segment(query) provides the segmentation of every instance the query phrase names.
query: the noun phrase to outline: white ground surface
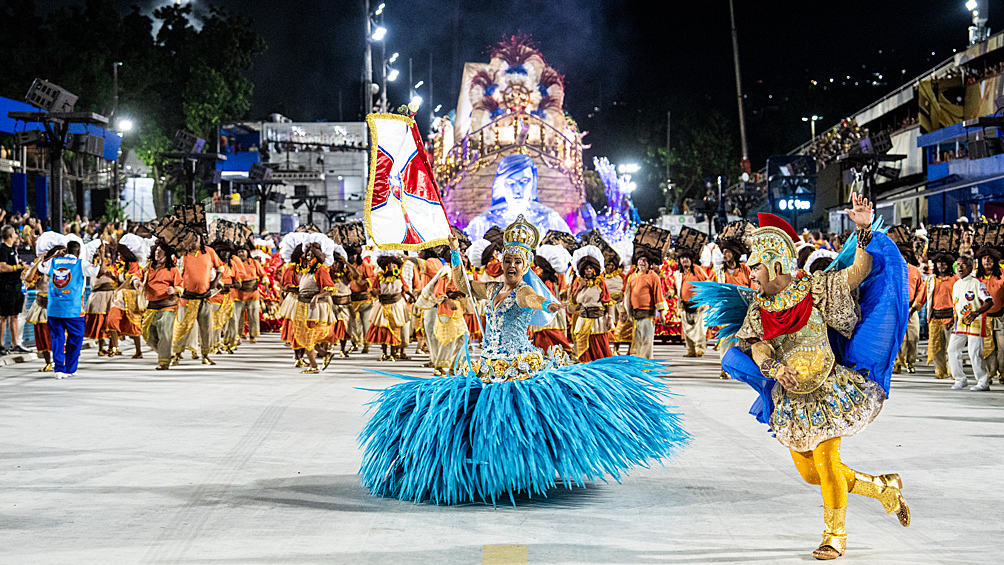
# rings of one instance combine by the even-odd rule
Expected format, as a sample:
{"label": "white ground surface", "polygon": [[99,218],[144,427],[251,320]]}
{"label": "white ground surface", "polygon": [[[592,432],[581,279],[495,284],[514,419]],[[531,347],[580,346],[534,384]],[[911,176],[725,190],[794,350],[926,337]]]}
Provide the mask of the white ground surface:
{"label": "white ground surface", "polygon": [[[321,375],[304,375],[291,368],[291,353],[272,335],[231,355],[217,356],[218,366],[207,369],[189,360],[165,373],[153,370],[154,355],[143,360],[98,358],[94,349],[86,351],[77,378],[59,381],[38,372],[40,361],[0,366],[0,563],[520,563],[601,564],[809,562],[823,527],[820,494],[801,481],[785,449],[747,413],[755,394],[744,384],[718,379],[717,357],[684,360],[682,346],[657,346],[657,355],[675,361],[669,380],[694,442],[666,467],[633,470],[623,482],[550,492],[549,499],[520,499],[518,506],[435,507],[372,497],[358,485],[361,452],[355,441],[373,393],[358,389],[387,387],[395,380],[363,371],[372,367],[423,375],[418,362],[378,363],[374,354],[336,361]],[[842,563],[1000,563],[1004,514],[1004,385],[987,393],[955,392],[924,366],[919,374],[895,376],[892,394],[879,418],[860,435],[843,441],[844,462],[867,473],[900,472],[913,513],[913,525],[905,530],[873,500],[851,496],[848,513],[849,549]],[[492,545],[526,545],[525,558],[501,559]]]}

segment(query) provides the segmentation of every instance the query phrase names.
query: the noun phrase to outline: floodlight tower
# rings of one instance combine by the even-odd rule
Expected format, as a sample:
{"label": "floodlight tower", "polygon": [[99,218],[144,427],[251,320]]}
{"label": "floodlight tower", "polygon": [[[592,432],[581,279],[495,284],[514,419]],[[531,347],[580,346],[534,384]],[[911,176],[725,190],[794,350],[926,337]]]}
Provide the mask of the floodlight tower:
{"label": "floodlight tower", "polygon": [[968,0],[965,5],[965,8],[972,13],[972,24],[969,28],[969,45],[974,45],[986,41],[990,34],[990,30],[987,26],[989,10],[988,12],[987,0]]}

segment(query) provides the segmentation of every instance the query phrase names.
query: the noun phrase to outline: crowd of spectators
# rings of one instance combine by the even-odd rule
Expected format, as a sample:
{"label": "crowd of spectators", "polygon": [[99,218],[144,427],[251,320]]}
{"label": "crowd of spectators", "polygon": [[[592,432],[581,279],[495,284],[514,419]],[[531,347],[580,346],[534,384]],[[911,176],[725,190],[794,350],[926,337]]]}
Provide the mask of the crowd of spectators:
{"label": "crowd of spectators", "polygon": [[819,168],[823,168],[836,159],[839,155],[847,153],[854,147],[859,145],[860,141],[868,137],[868,130],[859,126],[852,120],[843,120],[839,125],[816,137],[812,142],[806,153],[815,157]]}

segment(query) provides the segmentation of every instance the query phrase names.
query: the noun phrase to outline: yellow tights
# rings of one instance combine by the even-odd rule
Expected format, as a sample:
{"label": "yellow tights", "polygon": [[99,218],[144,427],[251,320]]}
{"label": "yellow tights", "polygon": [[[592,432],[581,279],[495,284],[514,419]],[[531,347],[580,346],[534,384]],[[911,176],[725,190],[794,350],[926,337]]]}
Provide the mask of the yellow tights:
{"label": "yellow tights", "polygon": [[791,451],[792,457],[798,471],[806,482],[813,485],[819,485],[824,503],[828,507],[836,509],[844,508],[847,503],[847,493],[853,489],[855,481],[855,471],[841,463],[840,450],[840,444],[841,438],[837,437],[820,443],[814,450],[805,452]]}

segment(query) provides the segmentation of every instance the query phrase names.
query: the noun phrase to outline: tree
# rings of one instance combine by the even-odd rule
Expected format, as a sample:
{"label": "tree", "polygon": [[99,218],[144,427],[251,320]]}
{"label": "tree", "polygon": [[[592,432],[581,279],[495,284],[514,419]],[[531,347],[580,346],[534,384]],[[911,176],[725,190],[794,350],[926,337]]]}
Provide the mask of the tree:
{"label": "tree", "polygon": [[[154,195],[158,215],[166,214],[164,167],[158,153],[169,150],[174,131],[185,128],[208,140],[216,137],[216,126],[225,121],[247,119],[254,87],[244,75],[258,55],[266,48],[264,40],[252,30],[249,20],[214,7],[201,16],[201,30],[193,26],[193,6],[169,4],[154,11],[153,20],[134,7],[122,17],[111,0],[85,0],[77,5],[51,12],[46,18],[38,16],[33,0],[0,0],[0,53],[4,53],[4,80],[0,82],[0,95],[22,100],[35,78],[45,78],[80,96],[76,108],[109,115],[114,107],[112,64],[119,61],[119,100],[116,117],[130,117],[138,129],[123,139],[123,155],[135,149],[140,159],[149,166],[155,182]],[[162,24],[154,37],[153,33],[155,19]]]}
{"label": "tree", "polygon": [[[673,148],[668,153],[664,144],[657,144],[649,139],[643,141],[644,160],[647,170],[656,172],[660,178],[659,183],[662,190],[667,211],[681,207],[687,199],[701,196],[706,179],[723,175],[730,181],[738,180],[739,173],[739,157],[734,139],[734,128],[722,114],[713,109],[699,114],[690,113],[682,118],[678,126],[674,126]],[[665,175],[667,158],[671,167],[673,186],[667,187]],[[665,128],[660,139],[665,140]]]}
{"label": "tree", "polygon": [[597,213],[601,213],[608,207],[608,200],[605,191],[605,187],[599,175],[594,169],[584,170],[583,177],[585,187],[586,199],[593,207]]}

